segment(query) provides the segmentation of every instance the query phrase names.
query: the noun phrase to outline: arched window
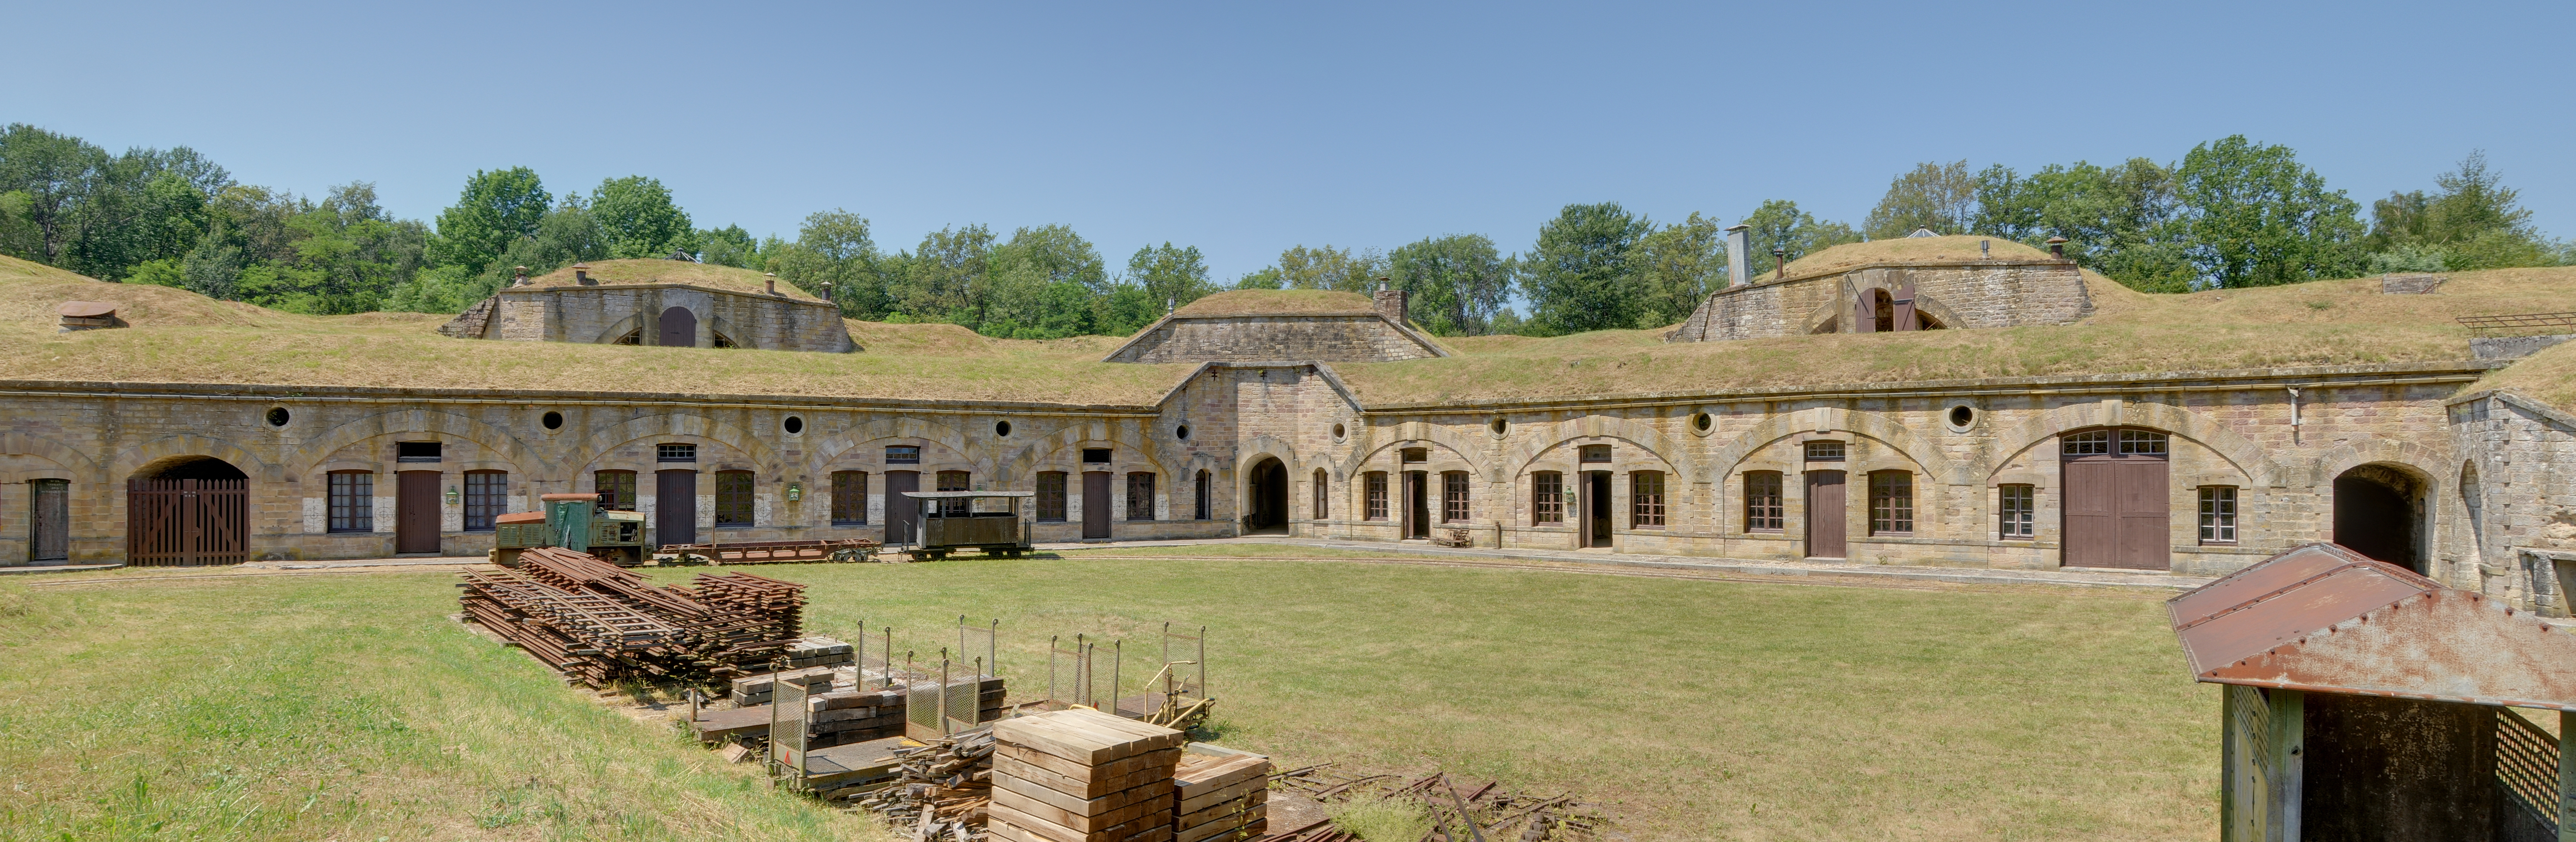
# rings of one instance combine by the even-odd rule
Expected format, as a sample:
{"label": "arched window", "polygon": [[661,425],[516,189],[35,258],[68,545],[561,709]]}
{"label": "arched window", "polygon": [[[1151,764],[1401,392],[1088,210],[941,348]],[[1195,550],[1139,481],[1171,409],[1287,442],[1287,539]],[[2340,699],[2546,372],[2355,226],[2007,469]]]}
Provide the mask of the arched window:
{"label": "arched window", "polygon": [[1744,474],[1744,528],[1746,532],[1763,533],[1784,532],[1783,475],[1777,471],[1749,471]]}
{"label": "arched window", "polygon": [[1327,470],[1319,468],[1314,471],[1312,481],[1312,517],[1317,520],[1323,520],[1329,518],[1329,486]]}
{"label": "arched window", "polygon": [[506,512],[507,472],[495,470],[477,470],[464,473],[464,497],[463,530],[469,532],[495,530],[495,518]]}
{"label": "arched window", "polygon": [[1204,521],[1213,519],[1212,502],[1213,487],[1211,473],[1208,469],[1199,469],[1195,475],[1194,504],[1195,519]]}
{"label": "arched window", "polygon": [[1664,477],[1661,471],[1633,471],[1631,475],[1631,528],[1662,528],[1665,524]]}

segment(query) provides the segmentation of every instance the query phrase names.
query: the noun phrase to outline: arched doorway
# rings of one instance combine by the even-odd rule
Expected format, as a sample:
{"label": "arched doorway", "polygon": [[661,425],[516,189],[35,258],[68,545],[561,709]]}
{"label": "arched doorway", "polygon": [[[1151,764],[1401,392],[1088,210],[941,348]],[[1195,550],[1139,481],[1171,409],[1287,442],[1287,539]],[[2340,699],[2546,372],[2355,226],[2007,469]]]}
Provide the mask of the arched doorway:
{"label": "arched doorway", "polygon": [[1283,463],[1275,457],[1263,457],[1254,464],[1250,473],[1247,490],[1246,527],[1248,533],[1270,532],[1276,534],[1285,534],[1288,523],[1288,473]]}
{"label": "arched doorway", "polygon": [[674,306],[665,310],[659,318],[657,344],[664,346],[695,347],[697,320],[695,314],[687,308]]}
{"label": "arched doorway", "polygon": [[129,478],[128,515],[128,563],[136,566],[232,564],[247,561],[247,476],[232,464],[209,456],[171,456],[146,464]]}
{"label": "arched doorway", "polygon": [[2427,574],[2422,543],[2427,512],[2426,491],[2429,483],[2410,469],[2384,463],[2358,466],[2339,475],[2333,482],[2333,525],[2335,542],[2369,557],[2412,569]]}
{"label": "arched doorway", "polygon": [[2170,435],[2164,431],[2139,428],[2098,428],[2060,434],[2061,464],[2064,492],[2061,561],[2062,566],[2157,570],[2170,570]]}

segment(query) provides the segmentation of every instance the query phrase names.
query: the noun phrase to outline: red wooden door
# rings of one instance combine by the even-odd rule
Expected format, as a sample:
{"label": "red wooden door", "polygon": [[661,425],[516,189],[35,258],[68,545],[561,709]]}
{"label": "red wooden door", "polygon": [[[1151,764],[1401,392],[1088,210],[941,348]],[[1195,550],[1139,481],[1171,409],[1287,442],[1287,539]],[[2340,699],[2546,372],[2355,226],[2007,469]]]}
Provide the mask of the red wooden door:
{"label": "red wooden door", "polygon": [[396,553],[437,553],[440,549],[440,473],[436,471],[397,471],[396,531],[395,548]]}
{"label": "red wooden door", "polygon": [[1111,537],[1112,509],[1111,495],[1113,473],[1104,471],[1083,472],[1083,526],[1082,537],[1088,539],[1103,539]]}
{"label": "red wooden door", "polygon": [[677,469],[657,471],[656,496],[654,519],[655,543],[665,545],[696,543],[696,470]]}
{"label": "red wooden door", "polygon": [[1806,537],[1808,557],[1839,559],[1846,557],[1846,473],[1837,469],[1806,472]]}

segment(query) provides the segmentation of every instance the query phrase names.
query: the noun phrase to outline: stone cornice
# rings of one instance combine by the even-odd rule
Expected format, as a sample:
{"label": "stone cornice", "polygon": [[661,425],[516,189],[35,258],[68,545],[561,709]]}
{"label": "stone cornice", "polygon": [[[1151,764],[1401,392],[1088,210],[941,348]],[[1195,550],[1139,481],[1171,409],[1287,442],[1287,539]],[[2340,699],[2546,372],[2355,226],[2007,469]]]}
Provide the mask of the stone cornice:
{"label": "stone cornice", "polygon": [[645,290],[678,289],[741,297],[759,301],[776,302],[837,309],[837,305],[821,300],[705,286],[673,282],[654,282],[650,283],[626,283],[585,285],[554,285],[499,288],[495,294],[529,296],[600,290]]}
{"label": "stone cornice", "polygon": [[992,414],[997,412],[1120,417],[1150,417],[1160,414],[1157,405],[1135,405],[939,399],[914,401],[880,398],[706,393],[686,394],[569,390],[412,388],[255,384],[206,384],[100,381],[46,381],[0,380],[0,397],[89,397],[109,399],[182,399],[278,402],[429,402],[457,404],[667,406],[686,406],[804,410],[830,409],[873,410],[919,414]]}

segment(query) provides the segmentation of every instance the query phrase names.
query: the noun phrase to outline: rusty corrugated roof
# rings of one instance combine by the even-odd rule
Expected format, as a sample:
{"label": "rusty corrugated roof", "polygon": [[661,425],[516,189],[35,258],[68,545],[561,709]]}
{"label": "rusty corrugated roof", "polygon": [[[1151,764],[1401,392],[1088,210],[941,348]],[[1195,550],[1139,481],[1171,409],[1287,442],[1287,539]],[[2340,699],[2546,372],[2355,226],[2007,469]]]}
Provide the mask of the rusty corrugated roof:
{"label": "rusty corrugated roof", "polygon": [[2447,588],[2412,571],[2371,559],[2335,544],[2311,544],[2290,550],[2168,601],[2173,624],[2195,676],[2201,681],[2305,690],[2576,710],[2576,637],[2475,592]]}

